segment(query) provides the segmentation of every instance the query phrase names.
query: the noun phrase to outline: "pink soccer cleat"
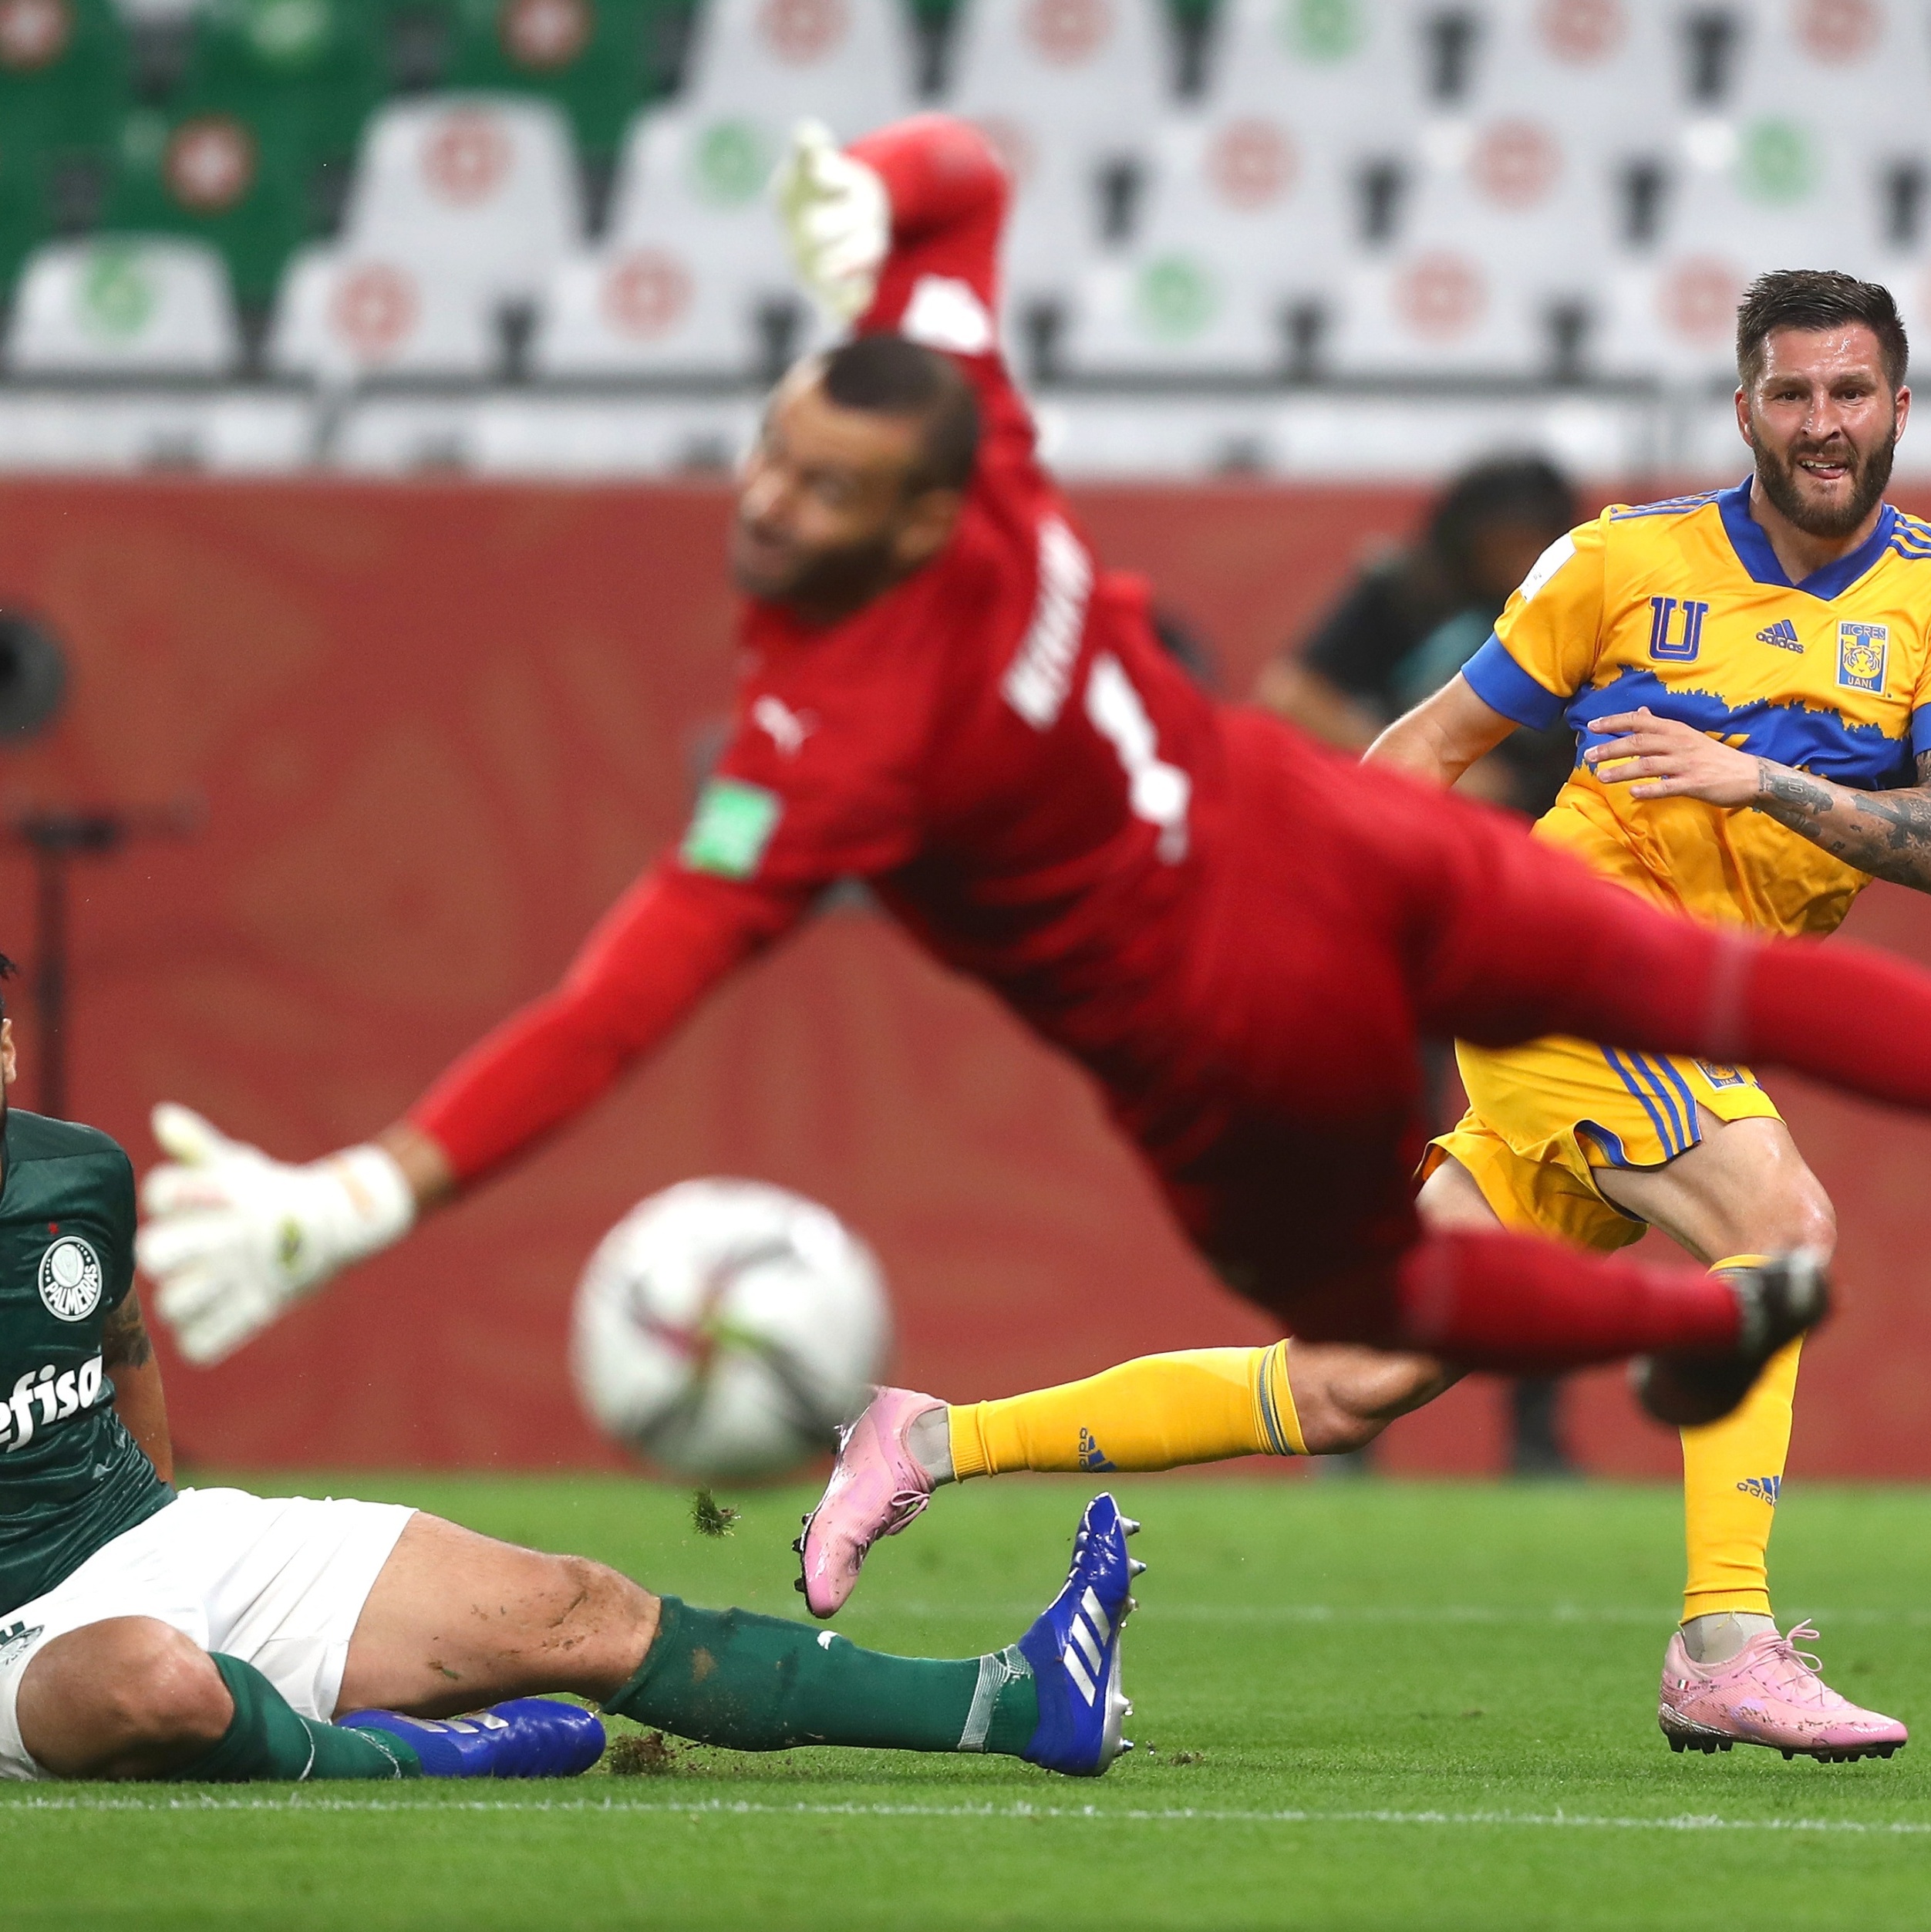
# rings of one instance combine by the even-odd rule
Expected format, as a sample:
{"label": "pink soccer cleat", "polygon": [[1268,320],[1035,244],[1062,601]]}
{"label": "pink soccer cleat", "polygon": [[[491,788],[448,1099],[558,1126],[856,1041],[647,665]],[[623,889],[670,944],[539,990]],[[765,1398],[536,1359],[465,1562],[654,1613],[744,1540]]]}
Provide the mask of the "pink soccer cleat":
{"label": "pink soccer cleat", "polygon": [[1666,1650],[1658,1720],[1673,1751],[1727,1752],[1737,1741],[1780,1748],[1787,1761],[1801,1752],[1822,1762],[1849,1762],[1866,1756],[1889,1757],[1909,1741],[1906,1727],[1895,1719],[1855,1706],[1822,1682],[1818,1658],[1796,1650],[1796,1641],[1816,1640],[1815,1628],[1800,1623],[1783,1637],[1771,1631],[1757,1637],[1733,1658],[1708,1666],[1690,1659],[1679,1630]]}
{"label": "pink soccer cleat", "polygon": [[828,1485],[817,1508],[804,1519],[804,1532],[793,1546],[801,1558],[801,1575],[797,1583],[813,1616],[824,1620],[836,1614],[854,1588],[864,1559],[876,1539],[901,1532],[928,1505],[932,1482],[906,1446],[906,1431],[915,1418],[942,1404],[928,1394],[881,1387],[856,1421],[841,1431],[839,1454]]}

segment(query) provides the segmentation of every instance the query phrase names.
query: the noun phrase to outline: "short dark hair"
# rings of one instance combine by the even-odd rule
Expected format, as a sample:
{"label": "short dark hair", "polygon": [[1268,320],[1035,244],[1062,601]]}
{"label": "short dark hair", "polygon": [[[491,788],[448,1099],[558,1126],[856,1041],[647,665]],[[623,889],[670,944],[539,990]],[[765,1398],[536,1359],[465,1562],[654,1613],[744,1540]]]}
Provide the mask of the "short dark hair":
{"label": "short dark hair", "polygon": [[[6,956],[0,953],[0,983],[15,975],[18,969],[14,962]],[[5,1005],[3,985],[0,985],[0,1020],[5,1017]]]}
{"label": "short dark hair", "polygon": [[921,421],[924,429],[921,460],[908,484],[912,491],[935,487],[962,491],[970,481],[979,438],[979,410],[972,385],[951,357],[897,334],[875,333],[858,336],[823,357],[821,379],[826,395],[841,407]]}
{"label": "short dark hair", "polygon": [[1451,484],[1430,514],[1428,541],[1439,558],[1451,568],[1459,567],[1478,529],[1496,523],[1517,523],[1549,531],[1552,541],[1572,528],[1579,519],[1573,490],[1565,475],[1545,458],[1525,456],[1491,458],[1465,471]]}
{"label": "short dark hair", "polygon": [[1745,292],[1737,315],[1737,358],[1740,381],[1747,390],[1761,376],[1768,339],[1774,332],[1787,329],[1815,332],[1858,323],[1869,328],[1878,339],[1886,380],[1894,393],[1905,384],[1909,349],[1906,332],[1889,290],[1839,271],[1787,269],[1764,275],[1751,283]]}

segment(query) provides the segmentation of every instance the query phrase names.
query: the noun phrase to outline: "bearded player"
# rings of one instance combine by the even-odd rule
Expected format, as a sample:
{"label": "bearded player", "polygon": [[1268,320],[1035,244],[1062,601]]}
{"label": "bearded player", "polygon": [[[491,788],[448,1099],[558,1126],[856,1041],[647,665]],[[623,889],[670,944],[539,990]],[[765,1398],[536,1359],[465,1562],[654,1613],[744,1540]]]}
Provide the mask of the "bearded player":
{"label": "bearded player", "polygon": [[[1840,275],[1792,272],[1764,278],[1740,311],[1738,423],[1756,460],[1754,477],[1734,490],[1606,513],[1554,545],[1511,601],[1493,639],[1454,681],[1383,733],[1370,759],[1448,785],[1520,723],[1542,727],[1565,716],[1579,737],[1578,768],[1536,833],[1650,904],[1734,929],[1791,935],[1830,932],[1872,876],[1931,891],[1931,529],[1883,504],[1895,443],[1909,414],[1905,335],[1889,294]],[[1656,1225],[1719,1272],[1778,1249],[1830,1249],[1832,1211],[1770,1099],[1747,1067],[1555,1037],[1504,1049],[1461,1044],[1468,1117],[1429,1148],[1419,1205],[1431,1226],[1537,1231],[1598,1253],[1619,1249]],[[1730,1418],[1683,1432],[1689,1570],[1683,1625],[1667,1647],[1660,1717],[1673,1748],[1716,1751],[1740,1740],[1829,1758],[1889,1754],[1906,1741],[1905,1726],[1834,1694],[1771,1618],[1765,1554],[1788,1445],[1799,1344],[1790,1344]],[[903,1527],[936,1484],[1022,1468],[1161,1468],[1199,1454],[1232,1455],[1274,1425],[1237,1352],[1141,1360],[1067,1387],[949,1409],[929,1396],[887,1390],[853,1432],[806,1542],[807,1561],[843,1573],[873,1530]],[[1447,1379],[1442,1363],[1417,1359],[1407,1371],[1417,1392]],[[1197,1421],[1218,1406],[1226,1418],[1217,1441]]]}
{"label": "bearded player", "polygon": [[[1447,784],[1515,727],[1565,719],[1579,735],[1579,765],[1535,834],[1648,902],[1727,926],[1776,934],[1829,934],[1872,877],[1931,890],[1931,529],[1882,501],[1909,408],[1905,334],[1889,292],[1841,274],[1791,271],[1758,281],[1739,312],[1737,422],[1755,457],[1754,475],[1733,490],[1602,514],[1547,551],[1464,673],[1386,733],[1370,757]],[[1718,1269],[1754,1253],[1833,1246],[1834,1212],[1771,1099],[1748,1068],[1555,1037],[1501,1050],[1464,1043],[1458,1054],[1471,1109],[1430,1151],[1420,1205],[1431,1226],[1533,1229],[1601,1253],[1632,1242],[1653,1225]],[[1788,1451],[1801,1342],[1791,1343],[1729,1419],[1683,1433],[1689,1564],[1683,1620],[1665,1657],[1660,1721],[1675,1748],[1725,1749],[1735,1740],[1811,1751],[1905,1741],[1905,1727],[1835,1698],[1771,1617],[1766,1553]]]}
{"label": "bearded player", "polygon": [[[797,368],[774,395],[740,489],[731,566],[745,599],[736,733],[683,837],[607,915],[561,984],[473,1049],[379,1138],[305,1166],[280,1163],[172,1106],[157,1110],[157,1132],[176,1161],[149,1176],[141,1259],[189,1356],[217,1360],[344,1266],[381,1249],[582,1111],[735,966],[793,931],[834,882],[856,875],[942,960],[987,983],[1033,1030],[1088,1068],[1201,1249],[1300,1339],[1210,1363],[1211,1401],[1182,1363],[1171,1437],[1194,1460],[1239,1416],[1247,1450],[1335,1448],[1420,1398],[1411,1364],[1323,1342],[1424,1351],[1464,1367],[1538,1373],[1643,1352],[1650,1404],[1668,1420],[1707,1421],[1735,1406],[1765,1360],[1821,1313],[1821,1277],[1802,1260],[1705,1274],[1565,1251],[1508,1230],[1424,1232],[1408,1180],[1424,1146],[1414,1044],[1418,1029],[1508,1045],[1554,1031],[1590,1032],[1647,1049],[1778,1061],[1908,1104],[1931,1105],[1931,983],[1881,955],[1780,947],[1698,927],[1639,904],[1483,809],[1359,770],[1269,718],[1215,708],[1160,650],[1138,583],[1104,572],[1034,453],[1031,424],[996,352],[995,263],[1008,187],[990,149],[969,127],[929,116],[882,131],[844,154],[801,136],[784,193],[806,278],[859,322],[854,342]],[[856,1580],[858,1556],[844,1546],[807,1596],[825,1613]]]}

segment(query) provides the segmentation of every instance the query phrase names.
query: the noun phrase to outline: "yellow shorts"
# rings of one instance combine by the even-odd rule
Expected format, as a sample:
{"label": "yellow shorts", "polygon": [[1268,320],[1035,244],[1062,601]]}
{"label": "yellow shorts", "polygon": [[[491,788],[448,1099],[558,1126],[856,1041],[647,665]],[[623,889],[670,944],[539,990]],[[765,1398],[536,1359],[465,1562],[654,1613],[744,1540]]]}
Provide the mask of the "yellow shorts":
{"label": "yellow shorts", "polygon": [[1432,1141],[1421,1171],[1424,1178],[1447,1155],[1462,1163],[1505,1227],[1552,1236],[1595,1250],[1612,1250],[1638,1239],[1646,1228],[1608,1202],[1594,1184],[1595,1167],[1654,1168],[1686,1151],[1701,1139],[1698,1108],[1725,1121],[1750,1118],[1781,1118],[1774,1104],[1748,1069],[1609,1048],[1570,1037],[1550,1037],[1515,1048],[1493,1051],[1457,1043],[1458,1062],[1471,1105],[1457,1128]]}

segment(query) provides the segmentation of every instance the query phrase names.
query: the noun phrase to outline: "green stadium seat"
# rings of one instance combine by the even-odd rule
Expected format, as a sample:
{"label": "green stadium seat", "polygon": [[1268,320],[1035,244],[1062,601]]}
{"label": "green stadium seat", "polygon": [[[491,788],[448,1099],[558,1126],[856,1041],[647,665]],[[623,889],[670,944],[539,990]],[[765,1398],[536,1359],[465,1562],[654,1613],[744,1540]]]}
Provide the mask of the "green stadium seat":
{"label": "green stadium seat", "polygon": [[388,79],[384,19],[367,0],[210,0],[196,18],[193,46],[183,91],[204,106],[218,105],[278,122],[286,137],[301,140],[312,156],[353,156],[366,116],[386,92]]}
{"label": "green stadium seat", "polygon": [[660,50],[681,0],[456,0],[449,83],[460,87],[538,95],[555,103],[569,118],[579,149],[593,158],[612,157],[636,110],[662,91]]}
{"label": "green stadium seat", "polygon": [[271,300],[285,261],[315,227],[312,199],[313,153],[300,128],[271,113],[249,113],[226,99],[187,96],[166,113],[143,110],[126,115],[117,147],[104,211],[106,224],[117,229],[198,238],[217,248],[227,261],[237,298],[245,307],[262,308]]}

